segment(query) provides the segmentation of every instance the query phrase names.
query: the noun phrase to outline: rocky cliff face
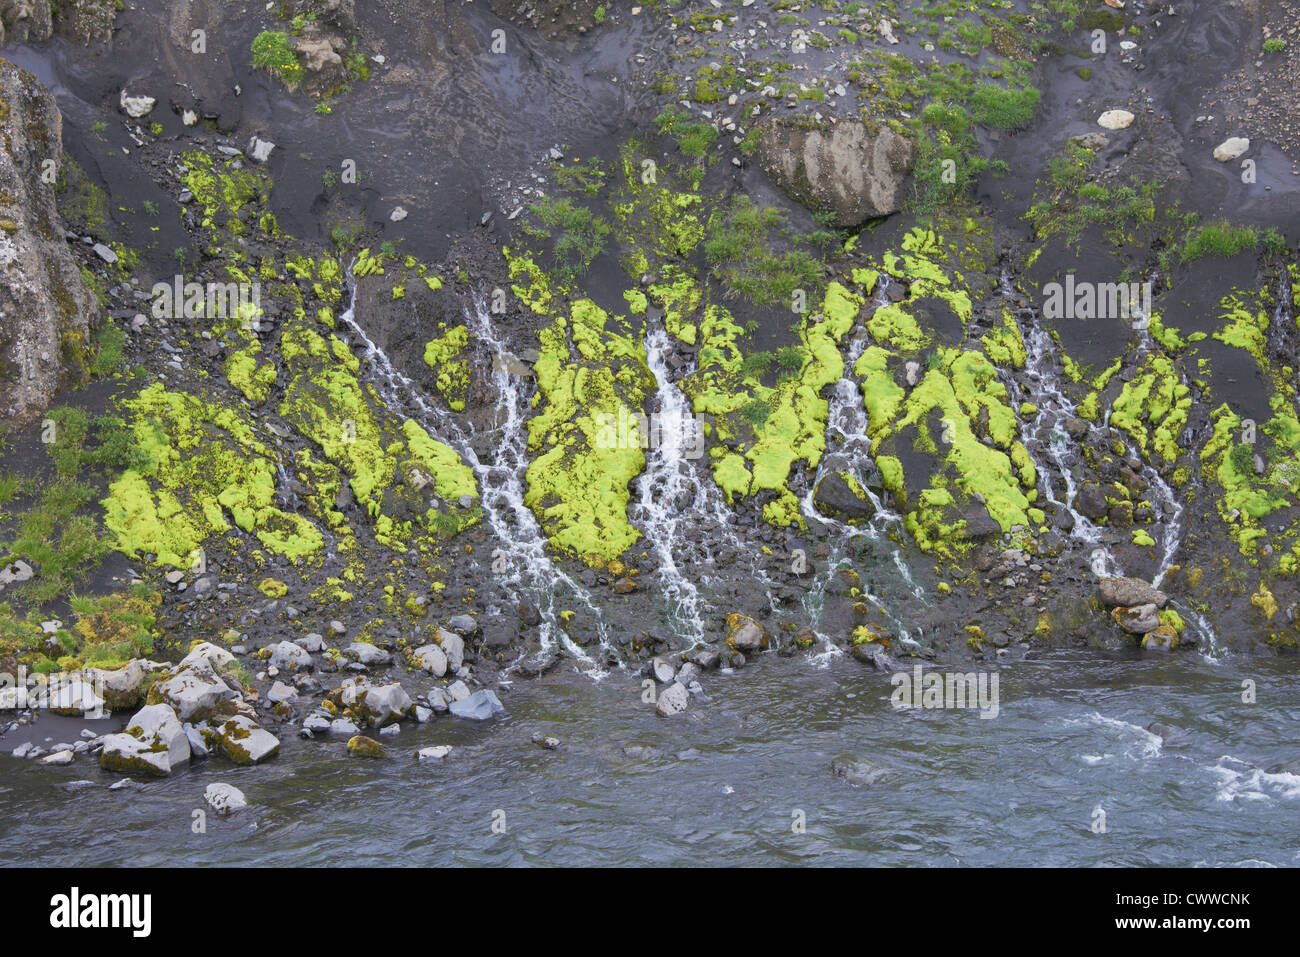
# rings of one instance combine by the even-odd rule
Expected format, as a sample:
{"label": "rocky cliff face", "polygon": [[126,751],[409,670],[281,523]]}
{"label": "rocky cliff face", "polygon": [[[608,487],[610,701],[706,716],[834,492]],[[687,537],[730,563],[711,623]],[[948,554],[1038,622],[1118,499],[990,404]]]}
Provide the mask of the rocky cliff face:
{"label": "rocky cliff face", "polygon": [[3,126],[3,147],[0,151],[0,408],[6,418],[27,419],[42,410],[79,360],[85,349],[90,321],[99,308],[66,244],[62,222],[55,205],[54,182],[62,149],[62,119],[53,97],[28,73],[0,59],[0,122]]}
{"label": "rocky cliff face", "polygon": [[68,0],[55,4],[47,0],[0,0],[0,45],[7,43],[33,43],[49,39],[55,32],[84,44],[106,41],[110,39],[117,12],[116,0]]}

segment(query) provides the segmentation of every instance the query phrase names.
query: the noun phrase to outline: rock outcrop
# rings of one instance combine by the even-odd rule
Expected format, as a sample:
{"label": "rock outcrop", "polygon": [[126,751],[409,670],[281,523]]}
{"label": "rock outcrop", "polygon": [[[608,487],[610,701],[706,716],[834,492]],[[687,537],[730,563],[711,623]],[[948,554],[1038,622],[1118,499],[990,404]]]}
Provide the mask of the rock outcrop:
{"label": "rock outcrop", "polygon": [[65,240],[64,228],[55,204],[54,175],[62,153],[62,118],[52,95],[30,73],[0,59],[0,121],[5,136],[0,154],[0,417],[26,421],[42,411],[85,354],[91,320],[100,306],[86,285]]}
{"label": "rock outcrop", "polygon": [[116,0],[4,0],[0,0],[0,45],[33,43],[49,39],[55,32],[85,45],[95,42],[105,42],[111,38],[118,9]]}
{"label": "rock outcrop", "polygon": [[803,204],[831,209],[839,227],[854,228],[867,220],[897,212],[901,207],[904,183],[913,161],[912,141],[886,128],[874,134],[861,122],[844,122],[828,128],[808,127],[798,123],[778,121],[768,125],[761,133],[757,155],[760,165],[784,191]]}

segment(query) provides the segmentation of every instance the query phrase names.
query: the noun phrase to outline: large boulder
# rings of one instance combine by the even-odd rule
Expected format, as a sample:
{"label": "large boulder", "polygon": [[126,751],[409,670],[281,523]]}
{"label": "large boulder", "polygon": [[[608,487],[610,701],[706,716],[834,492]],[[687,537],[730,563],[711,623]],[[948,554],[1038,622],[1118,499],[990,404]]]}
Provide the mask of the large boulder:
{"label": "large boulder", "polygon": [[0,152],[0,421],[8,417],[19,423],[36,417],[83,359],[88,345],[90,319],[101,310],[98,301],[88,289],[64,237],[64,227],[55,205],[55,183],[43,181],[46,160],[58,161],[62,153],[62,118],[53,98],[30,73],[0,59],[0,120],[5,134]]}
{"label": "large boulder", "polygon": [[374,727],[380,727],[404,717],[413,704],[412,700],[399,683],[393,683],[385,686],[369,688],[358,696],[360,710]]}
{"label": "large boulder", "polygon": [[[182,721],[198,721],[209,717],[220,702],[227,699],[242,700],[241,683],[233,671],[235,660],[231,653],[208,642],[203,642],[190,651],[174,669],[168,669],[148,691],[149,704],[168,704],[174,709]],[[224,675],[230,670],[230,678]]]}
{"label": "large boulder", "polygon": [[765,630],[759,623],[748,617],[740,614],[730,614],[727,619],[728,635],[726,643],[731,649],[741,652],[754,652],[767,648],[769,644],[769,638]]}
{"label": "large boulder", "polygon": [[870,519],[875,513],[875,507],[856,480],[842,472],[832,470],[818,482],[814,491],[814,500],[818,508],[823,514],[840,515],[849,520]]}
{"label": "large boulder", "polygon": [[87,673],[96,687],[102,695],[105,707],[111,710],[116,710],[135,707],[140,704],[145,677],[159,666],[141,659],[133,659],[120,668],[111,670],[96,668],[87,668]]}
{"label": "large boulder", "polygon": [[1121,628],[1135,635],[1145,635],[1156,630],[1160,625],[1157,606],[1153,603],[1130,607],[1117,607],[1112,609],[1112,618]]}
{"label": "large boulder", "polygon": [[256,764],[271,757],[279,751],[280,743],[275,736],[261,728],[254,720],[244,715],[235,715],[222,723],[217,731],[218,742],[222,750],[232,762],[243,765]]}
{"label": "large boulder", "polygon": [[190,761],[191,747],[181,722],[172,708],[165,704],[154,704],[141,709],[134,717],[123,733],[107,735],[104,739],[100,759],[101,767],[114,771],[139,772],[154,775],[168,775],[176,766]]}
{"label": "large boulder", "polygon": [[91,42],[105,42],[111,38],[120,0],[0,0],[0,44],[26,44],[48,40],[54,31],[88,46]]}
{"label": "large boulder", "polygon": [[761,133],[756,157],[764,170],[786,192],[805,205],[827,208],[835,214],[838,227],[854,228],[867,220],[899,211],[903,198],[903,184],[913,162],[913,143],[887,127],[873,134],[861,121],[840,122],[832,126],[808,126],[806,121],[777,120],[767,125]]}
{"label": "large boulder", "polygon": [[476,720],[486,720],[497,714],[504,712],[504,707],[493,691],[482,689],[463,699],[453,701],[450,706],[451,713],[457,717],[468,718]]}
{"label": "large boulder", "polygon": [[1168,601],[1168,596],[1142,579],[1106,577],[1100,579],[1098,587],[1100,600],[1106,605],[1112,607],[1128,607],[1151,604],[1163,609]]}

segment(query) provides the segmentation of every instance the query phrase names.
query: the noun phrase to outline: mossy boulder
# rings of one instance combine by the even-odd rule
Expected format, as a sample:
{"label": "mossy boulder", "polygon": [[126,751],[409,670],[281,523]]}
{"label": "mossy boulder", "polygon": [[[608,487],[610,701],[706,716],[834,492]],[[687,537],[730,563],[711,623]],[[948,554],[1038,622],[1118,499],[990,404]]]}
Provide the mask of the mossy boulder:
{"label": "mossy boulder", "polygon": [[363,735],[354,735],[347,743],[347,750],[349,754],[356,757],[377,759],[385,757],[385,748],[377,741]]}

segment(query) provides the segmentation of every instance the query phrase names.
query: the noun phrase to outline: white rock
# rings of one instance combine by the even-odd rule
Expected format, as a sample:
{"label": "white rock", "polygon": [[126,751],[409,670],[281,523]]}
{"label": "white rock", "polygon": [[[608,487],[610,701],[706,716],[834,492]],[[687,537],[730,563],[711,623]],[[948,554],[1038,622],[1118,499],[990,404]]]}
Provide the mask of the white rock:
{"label": "white rock", "polygon": [[144,95],[130,96],[124,88],[120,94],[120,108],[133,118],[140,118],[151,112],[155,105],[157,99]]}
{"label": "white rock", "polygon": [[257,136],[253,136],[250,140],[246,153],[252,160],[258,163],[265,163],[276,146],[273,142],[261,138]]}
{"label": "white rock", "polygon": [[304,669],[310,670],[313,664],[311,654],[301,645],[288,641],[282,641],[271,647],[271,654],[268,660],[272,666],[286,671],[294,671]]}
{"label": "white rock", "polygon": [[375,725],[379,727],[401,718],[412,705],[412,700],[398,682],[380,687],[367,689],[360,697],[362,709]]}
{"label": "white rock", "polygon": [[1097,121],[1099,126],[1109,130],[1119,130],[1128,128],[1135,119],[1134,114],[1126,110],[1118,109],[1112,109],[1102,113]]}
{"label": "white rock", "polygon": [[274,755],[280,747],[280,742],[275,736],[261,728],[253,719],[243,715],[236,715],[224,721],[218,730],[220,745],[228,757],[237,764],[256,764]]}
{"label": "white rock", "polygon": [[74,757],[73,751],[68,749],[64,749],[55,752],[39,760],[42,765],[50,765],[61,766],[71,764]]}
{"label": "white rock", "polygon": [[245,796],[237,787],[224,783],[216,783],[206,786],[204,793],[204,798],[217,814],[224,815],[244,808],[248,805]]}
{"label": "white rock", "polygon": [[396,206],[390,214],[390,221],[395,222],[399,222],[407,218],[408,214],[404,207]]}
{"label": "white rock", "polygon": [[190,761],[191,747],[181,722],[172,707],[166,704],[157,704],[144,707],[134,716],[124,733],[105,736],[100,758],[101,767],[111,770],[141,771],[154,774],[168,774],[178,765]]}
{"label": "white rock", "polygon": [[460,634],[439,627],[437,639],[441,648],[446,655],[450,668],[454,672],[459,671],[463,664],[464,650],[464,642]]}
{"label": "white rock", "polygon": [[447,757],[453,750],[451,746],[442,745],[423,748],[416,752],[417,759],[422,762],[433,761],[440,761]]}
{"label": "white rock", "polygon": [[422,668],[438,677],[443,677],[447,673],[448,661],[447,656],[440,646],[431,644],[422,646],[414,651],[413,658]]}
{"label": "white rock", "polygon": [[669,685],[660,692],[656,704],[656,712],[662,716],[671,716],[683,712],[687,709],[689,701],[689,693],[686,688],[679,684],[675,683]]}
{"label": "white rock", "polygon": [[374,645],[360,642],[354,642],[348,646],[348,651],[354,654],[363,665],[385,664],[391,661],[391,654],[385,650],[381,649]]}
{"label": "white rock", "polygon": [[295,640],[295,643],[310,653],[313,654],[323,652],[326,646],[322,635],[318,633],[311,633]]}
{"label": "white rock", "polygon": [[1213,153],[1213,158],[1220,162],[1227,162],[1239,157],[1250,149],[1250,139],[1242,137],[1231,137],[1216,147]]}

